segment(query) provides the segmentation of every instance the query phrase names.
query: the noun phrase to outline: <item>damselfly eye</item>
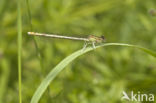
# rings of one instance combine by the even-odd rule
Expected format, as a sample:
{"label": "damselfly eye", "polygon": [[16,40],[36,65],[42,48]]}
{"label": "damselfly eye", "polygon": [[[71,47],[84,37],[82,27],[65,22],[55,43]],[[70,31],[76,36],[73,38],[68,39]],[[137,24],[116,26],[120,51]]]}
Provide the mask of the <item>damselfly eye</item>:
{"label": "damselfly eye", "polygon": [[151,9],[150,11],[149,9],[149,14],[152,16],[156,16],[156,9]]}
{"label": "damselfly eye", "polygon": [[102,34],[101,38],[104,40],[105,40],[105,38]]}

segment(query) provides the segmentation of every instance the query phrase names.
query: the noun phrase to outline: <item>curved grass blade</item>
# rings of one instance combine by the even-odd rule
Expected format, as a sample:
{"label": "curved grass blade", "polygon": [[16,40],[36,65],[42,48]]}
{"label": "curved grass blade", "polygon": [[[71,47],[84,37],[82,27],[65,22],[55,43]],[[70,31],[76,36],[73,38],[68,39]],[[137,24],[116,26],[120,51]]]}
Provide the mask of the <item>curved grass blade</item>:
{"label": "curved grass blade", "polygon": [[75,59],[79,56],[88,52],[97,48],[105,46],[123,46],[137,48],[156,58],[156,52],[154,52],[148,49],[135,45],[126,44],[120,43],[105,43],[103,44],[102,44],[98,46],[96,46],[96,48],[89,47],[84,50],[86,51],[79,50],[75,52],[69,56],[67,57],[63,60],[55,67],[54,67],[46,77],[41,83],[40,85],[35,92],[31,100],[31,103],[38,103],[41,97],[52,80],[57,76],[59,72],[61,72],[64,68],[66,66]]}

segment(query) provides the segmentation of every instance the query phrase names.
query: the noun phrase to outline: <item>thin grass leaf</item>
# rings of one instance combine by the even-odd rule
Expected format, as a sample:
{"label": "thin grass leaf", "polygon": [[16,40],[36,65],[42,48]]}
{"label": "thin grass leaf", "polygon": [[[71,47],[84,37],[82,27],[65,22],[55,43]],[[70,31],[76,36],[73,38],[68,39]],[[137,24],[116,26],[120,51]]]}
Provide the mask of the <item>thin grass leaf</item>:
{"label": "thin grass leaf", "polygon": [[[33,39],[35,46],[38,58],[40,60],[41,72],[44,72],[44,68],[42,58],[40,52],[40,50],[38,46],[36,37],[33,37]],[[32,18],[30,9],[29,0],[26,0],[26,3],[28,14],[29,23],[30,27],[30,31],[33,31]],[[42,78],[42,73],[41,76]]]}
{"label": "thin grass leaf", "polygon": [[21,74],[21,63],[22,65],[21,61],[22,49],[22,23],[21,8],[21,0],[17,0],[17,8],[18,14],[17,18],[18,16],[17,21],[17,25],[18,39],[18,78],[19,92],[19,103],[22,103],[22,86],[21,85],[22,81],[21,77],[22,79]]}
{"label": "thin grass leaf", "polygon": [[[39,87],[38,87],[31,100],[31,103],[38,103],[41,97],[45,91],[47,87],[48,87],[50,83],[58,74],[60,72],[71,62],[79,56],[80,56],[92,50],[95,50],[91,47],[87,47],[85,51],[79,50],[75,52],[69,56],[67,57],[63,60],[54,68],[50,71],[50,72],[42,82]],[[109,46],[121,46],[130,47],[137,48],[141,50],[154,57],[156,57],[156,52],[154,52],[148,49],[135,45],[126,44],[120,43],[105,43],[103,44],[102,44],[96,47],[95,49],[100,48],[98,47]]]}

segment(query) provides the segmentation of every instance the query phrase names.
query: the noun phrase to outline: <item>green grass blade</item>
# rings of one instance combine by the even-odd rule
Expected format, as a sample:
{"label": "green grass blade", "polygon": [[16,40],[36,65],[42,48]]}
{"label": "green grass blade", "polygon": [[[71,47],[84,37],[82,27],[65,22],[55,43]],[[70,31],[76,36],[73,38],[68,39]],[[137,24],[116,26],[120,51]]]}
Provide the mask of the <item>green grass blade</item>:
{"label": "green grass blade", "polygon": [[[63,60],[54,68],[50,71],[50,72],[42,82],[36,91],[32,98],[31,103],[38,103],[38,102],[48,86],[53,79],[57,76],[59,72],[61,72],[64,68],[66,66],[75,59],[79,56],[88,52],[92,50],[95,50],[91,47],[87,47],[85,51],[79,50],[75,52],[69,56],[67,57]],[[156,57],[156,52],[154,52],[148,49],[135,45],[126,44],[118,43],[106,43],[102,44],[96,47],[97,48],[105,46],[123,46],[137,48],[143,51],[152,56]]]}
{"label": "green grass blade", "polygon": [[21,81],[22,83],[21,76],[21,62],[22,48],[22,23],[21,8],[21,0],[17,0],[17,8],[18,14],[17,18],[18,16],[17,21],[17,25],[18,39],[18,78],[19,82],[18,80],[19,90],[19,103],[22,103],[22,92]]}
{"label": "green grass blade", "polygon": [[[40,61],[41,70],[43,73],[44,71],[43,72],[44,69],[42,58],[40,52],[40,50],[37,43],[37,38],[35,37],[33,37],[33,39],[35,46],[38,58]],[[33,31],[32,18],[30,9],[29,0],[26,0],[26,3],[28,14],[29,23],[30,27],[30,31]],[[42,78],[42,73],[41,76]]]}
{"label": "green grass blade", "polygon": [[26,4],[28,13],[29,23],[30,27],[30,31],[34,30],[33,29],[32,23],[32,19],[30,9],[29,0],[26,0]]}
{"label": "green grass blade", "polygon": [[150,50],[146,48],[141,47],[137,45],[126,44],[120,43],[105,43],[107,44],[103,44],[97,47],[97,48],[103,46],[124,46],[136,48],[141,50],[154,57],[156,57],[156,52]]}

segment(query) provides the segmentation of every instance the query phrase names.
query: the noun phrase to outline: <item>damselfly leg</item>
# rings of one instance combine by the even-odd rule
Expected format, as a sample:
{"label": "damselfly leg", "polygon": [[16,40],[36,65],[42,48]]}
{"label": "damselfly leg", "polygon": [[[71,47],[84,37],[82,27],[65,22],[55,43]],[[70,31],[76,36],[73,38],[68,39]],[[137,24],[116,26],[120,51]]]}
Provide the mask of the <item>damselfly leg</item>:
{"label": "damselfly leg", "polygon": [[88,44],[85,40],[84,45],[82,49],[83,52],[86,48]]}
{"label": "damselfly leg", "polygon": [[92,46],[94,50],[95,48],[95,42],[92,42]]}

